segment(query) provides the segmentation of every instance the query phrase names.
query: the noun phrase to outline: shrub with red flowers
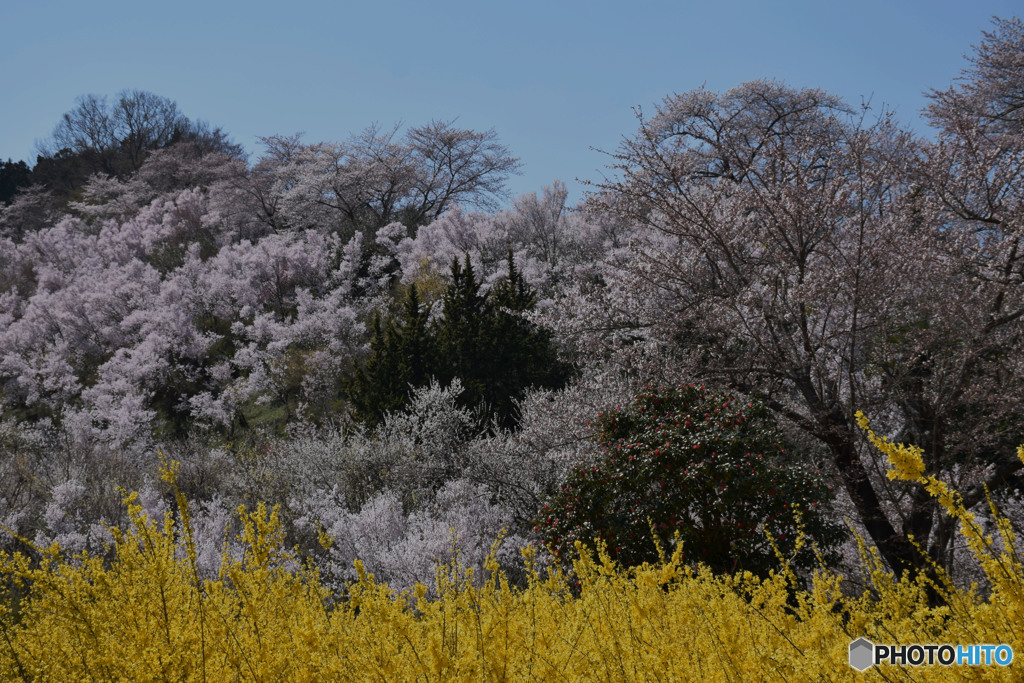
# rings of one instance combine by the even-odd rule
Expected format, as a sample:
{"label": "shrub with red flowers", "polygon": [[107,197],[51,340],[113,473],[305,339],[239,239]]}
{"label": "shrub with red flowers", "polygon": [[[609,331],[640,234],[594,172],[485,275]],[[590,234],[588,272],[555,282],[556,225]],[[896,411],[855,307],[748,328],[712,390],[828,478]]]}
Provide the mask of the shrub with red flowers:
{"label": "shrub with red flowers", "polygon": [[836,561],[835,549],[845,534],[845,528],[831,517],[830,490],[819,473],[801,463],[785,447],[783,437],[767,410],[757,403],[692,385],[675,388],[645,388],[629,407],[598,416],[595,437],[605,451],[596,462],[573,470],[559,491],[540,511],[533,526],[558,558],[571,558],[576,539],[593,548],[596,538],[603,542],[612,558],[628,567],[659,559],[653,533],[666,550],[673,548],[677,538],[682,542],[685,562],[702,562],[721,574],[745,569],[761,576],[780,565],[776,549],[798,567],[817,566],[816,548],[827,564]]}

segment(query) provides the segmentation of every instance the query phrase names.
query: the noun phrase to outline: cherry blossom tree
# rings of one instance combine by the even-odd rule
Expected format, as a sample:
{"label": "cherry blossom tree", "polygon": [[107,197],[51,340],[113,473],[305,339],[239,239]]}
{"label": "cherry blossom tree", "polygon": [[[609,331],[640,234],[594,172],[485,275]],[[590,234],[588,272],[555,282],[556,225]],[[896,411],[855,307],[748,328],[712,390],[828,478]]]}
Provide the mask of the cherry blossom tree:
{"label": "cherry blossom tree", "polygon": [[975,54],[968,56],[970,65],[949,89],[931,91],[932,102],[926,111],[933,123],[948,133],[952,124],[966,116],[974,119],[977,125],[1003,132],[1020,134],[1024,129],[1024,24],[1019,17],[1004,19],[995,17],[993,30],[984,32],[982,41],[975,47]]}
{"label": "cherry blossom tree", "polygon": [[344,231],[367,229],[371,232],[396,221],[412,228],[432,221],[456,203],[485,208],[496,208],[496,200],[504,196],[504,181],[518,170],[519,163],[499,141],[494,130],[479,132],[455,127],[453,122],[436,121],[411,129],[401,138],[397,127],[385,131],[374,125],[343,143],[298,144],[298,138],[267,138],[268,153],[256,167],[261,175],[274,177],[273,191],[280,199],[271,199],[263,189],[258,194],[263,207],[281,215],[288,227]]}
{"label": "cherry blossom tree", "polygon": [[125,181],[97,178],[89,186],[77,213],[32,234],[3,253],[12,276],[0,301],[1,378],[5,407],[29,419],[53,417],[87,437],[145,447],[155,426],[179,432],[194,424],[228,429],[259,401],[278,402],[294,415],[304,405],[319,405],[335,379],[360,352],[364,312],[374,306],[383,277],[376,269],[362,267],[361,235],[342,246],[338,238],[315,232],[271,234],[258,241],[234,241],[235,234],[224,226],[217,194],[236,190],[219,182],[222,159],[208,155],[210,187],[160,193],[146,204],[155,189],[136,178]]}
{"label": "cherry blossom tree", "polygon": [[[1019,19],[996,19],[993,31],[984,33],[960,78],[946,91],[933,91],[926,114],[937,131],[935,143],[927,147],[927,158],[918,180],[926,198],[921,211],[940,229],[943,245],[956,267],[942,292],[942,305],[935,305],[935,292],[925,295],[923,306],[935,321],[924,333],[902,384],[914,440],[923,444],[931,466],[946,458],[962,460],[967,450],[987,466],[986,473],[964,493],[967,506],[985,501],[986,489],[1022,485],[1020,460],[1010,456],[1024,428],[1019,401],[1024,392],[1021,350],[1024,339],[1024,119],[1021,108],[1024,104],[1024,23]],[[952,521],[945,518],[940,526],[943,538],[953,535]],[[927,531],[927,520],[912,520],[912,530]]]}
{"label": "cherry blossom tree", "polygon": [[[1009,351],[1010,337],[977,348],[985,316],[999,300],[1008,307],[990,320],[1015,324],[1018,314],[1005,293],[993,299],[980,294],[981,281],[974,278],[978,257],[995,247],[977,233],[939,219],[920,180],[925,145],[897,127],[890,116],[857,115],[836,98],[821,91],[792,89],[777,83],[757,81],[720,94],[700,89],[667,98],[650,119],[639,113],[640,131],[613,156],[620,179],[601,186],[610,209],[667,239],[650,238],[632,265],[633,281],[655,302],[656,317],[636,320],[665,339],[689,371],[741,391],[763,394],[772,408],[825,446],[863,525],[887,561],[899,572],[928,565],[908,539],[929,539],[932,558],[942,560],[949,536],[933,528],[939,512],[923,491],[895,492],[871,472],[878,468],[864,451],[852,416],[858,408],[892,418],[891,427],[916,435],[927,424],[930,469],[951,477],[956,463],[966,457],[977,483],[1000,484],[1007,473],[998,467],[986,477],[981,468],[993,465],[987,453],[972,448],[970,414],[980,412],[997,421],[1013,414],[999,397],[1000,378],[1017,378],[1020,370],[988,351]],[[954,431],[964,446],[955,457],[945,446]]]}

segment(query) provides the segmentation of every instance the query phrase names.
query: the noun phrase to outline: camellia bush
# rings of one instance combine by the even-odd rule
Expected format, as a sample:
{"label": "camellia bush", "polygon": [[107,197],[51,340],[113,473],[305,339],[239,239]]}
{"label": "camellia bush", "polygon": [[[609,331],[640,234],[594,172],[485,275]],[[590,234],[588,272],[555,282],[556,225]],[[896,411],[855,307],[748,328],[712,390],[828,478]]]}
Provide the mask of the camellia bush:
{"label": "camellia bush", "polygon": [[603,543],[612,559],[628,567],[659,560],[659,548],[682,542],[682,558],[689,563],[702,562],[719,574],[744,570],[762,576],[779,565],[779,557],[792,557],[795,566],[807,568],[836,560],[835,549],[845,535],[844,527],[833,520],[829,510],[830,491],[818,472],[794,463],[770,414],[759,404],[691,385],[674,388],[648,387],[636,396],[631,406],[598,416],[595,436],[605,452],[596,462],[579,466],[570,475],[558,494],[545,504],[533,527],[558,557],[571,557],[576,541],[591,547]]}

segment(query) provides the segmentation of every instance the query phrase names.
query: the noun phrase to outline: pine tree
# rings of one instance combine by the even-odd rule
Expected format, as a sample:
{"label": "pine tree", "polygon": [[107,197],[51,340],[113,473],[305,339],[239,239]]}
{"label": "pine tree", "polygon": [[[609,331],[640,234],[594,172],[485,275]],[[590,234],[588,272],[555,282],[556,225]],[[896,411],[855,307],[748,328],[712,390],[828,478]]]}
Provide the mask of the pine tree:
{"label": "pine tree", "polygon": [[457,376],[461,379],[465,389],[463,400],[474,407],[485,401],[486,390],[480,374],[488,361],[486,352],[488,327],[487,322],[493,315],[493,307],[486,294],[482,294],[470,261],[467,254],[464,267],[454,258],[451,268],[452,281],[445,291],[443,299],[443,317],[437,333],[437,344],[439,356],[438,377],[445,385]]}
{"label": "pine tree", "polygon": [[516,403],[529,387],[560,388],[571,375],[571,366],[559,360],[550,332],[526,320],[522,315],[536,306],[536,294],[517,269],[510,252],[508,275],[497,283],[490,293],[481,293],[481,285],[467,256],[462,264],[453,258],[450,283],[443,294],[443,317],[433,325],[428,324],[429,310],[420,304],[416,287],[412,286],[399,316],[385,320],[374,316],[370,358],[356,376],[351,388],[351,399],[358,418],[371,425],[379,422],[386,412],[404,407],[413,387],[422,386],[435,377],[445,386],[457,377],[465,388],[459,402],[464,406],[479,411],[482,422],[512,429],[517,424]]}
{"label": "pine tree", "polygon": [[429,309],[421,305],[416,285],[412,284],[398,319],[381,320],[380,313],[375,313],[372,325],[371,355],[366,364],[356,375],[350,394],[357,416],[363,421],[371,425],[379,423],[387,412],[397,410],[404,406],[413,388],[429,382],[433,356],[433,340],[428,325]]}
{"label": "pine tree", "polygon": [[509,428],[517,422],[516,403],[529,387],[560,388],[571,377],[572,367],[558,358],[551,332],[527,320],[522,314],[533,310],[537,302],[536,294],[516,267],[511,251],[508,252],[508,275],[497,283],[490,293],[492,316],[486,322],[486,348],[484,353],[488,359],[483,368],[486,374],[484,378],[493,415],[502,427]]}

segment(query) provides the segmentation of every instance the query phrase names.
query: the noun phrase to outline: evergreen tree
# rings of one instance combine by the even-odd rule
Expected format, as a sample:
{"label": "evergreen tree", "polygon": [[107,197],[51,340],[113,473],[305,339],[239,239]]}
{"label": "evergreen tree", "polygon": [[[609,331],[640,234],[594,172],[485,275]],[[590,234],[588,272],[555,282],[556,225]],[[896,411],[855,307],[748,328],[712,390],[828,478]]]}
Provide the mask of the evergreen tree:
{"label": "evergreen tree", "polygon": [[439,380],[445,385],[458,376],[461,380],[465,389],[461,399],[462,403],[470,407],[484,406],[485,413],[490,411],[490,406],[486,405],[487,393],[485,369],[488,363],[488,322],[493,316],[493,306],[487,295],[480,292],[480,287],[467,254],[464,267],[454,258],[451,268],[452,281],[443,295],[443,319],[439,324],[437,332],[438,364],[436,371]]}
{"label": "evergreen tree", "polygon": [[499,281],[489,293],[483,293],[468,257],[461,263],[453,258],[450,283],[443,294],[443,318],[433,325],[428,325],[429,310],[420,304],[416,287],[411,287],[401,313],[397,317],[383,320],[377,315],[374,320],[370,359],[357,374],[350,393],[358,418],[370,424],[377,424],[386,412],[401,408],[408,399],[411,388],[424,385],[433,377],[445,385],[458,378],[465,389],[459,401],[463,406],[479,410],[483,422],[495,422],[500,428],[512,428],[517,424],[516,403],[530,386],[553,388],[562,387],[571,374],[571,366],[559,360],[550,332],[526,320],[521,314],[532,310],[536,304],[536,295],[517,268],[509,253],[509,275]]}
{"label": "evergreen tree", "polygon": [[9,158],[6,162],[0,161],[0,206],[9,204],[19,189],[30,185],[32,181],[32,171],[24,161],[13,161]]}
{"label": "evergreen tree", "polygon": [[433,354],[433,339],[428,326],[429,309],[421,304],[416,286],[412,284],[399,317],[382,321],[379,314],[375,314],[372,325],[371,355],[364,367],[357,372],[350,394],[359,419],[371,425],[379,423],[387,412],[400,409],[408,399],[412,388],[426,384],[429,380]]}
{"label": "evergreen tree", "polygon": [[572,367],[558,358],[551,332],[527,320],[522,314],[533,310],[537,302],[536,293],[526,282],[508,251],[508,275],[497,283],[490,293],[491,314],[486,323],[484,356],[488,359],[481,368],[488,401],[493,415],[502,427],[511,428],[518,420],[515,404],[529,387],[562,387],[571,375]]}

